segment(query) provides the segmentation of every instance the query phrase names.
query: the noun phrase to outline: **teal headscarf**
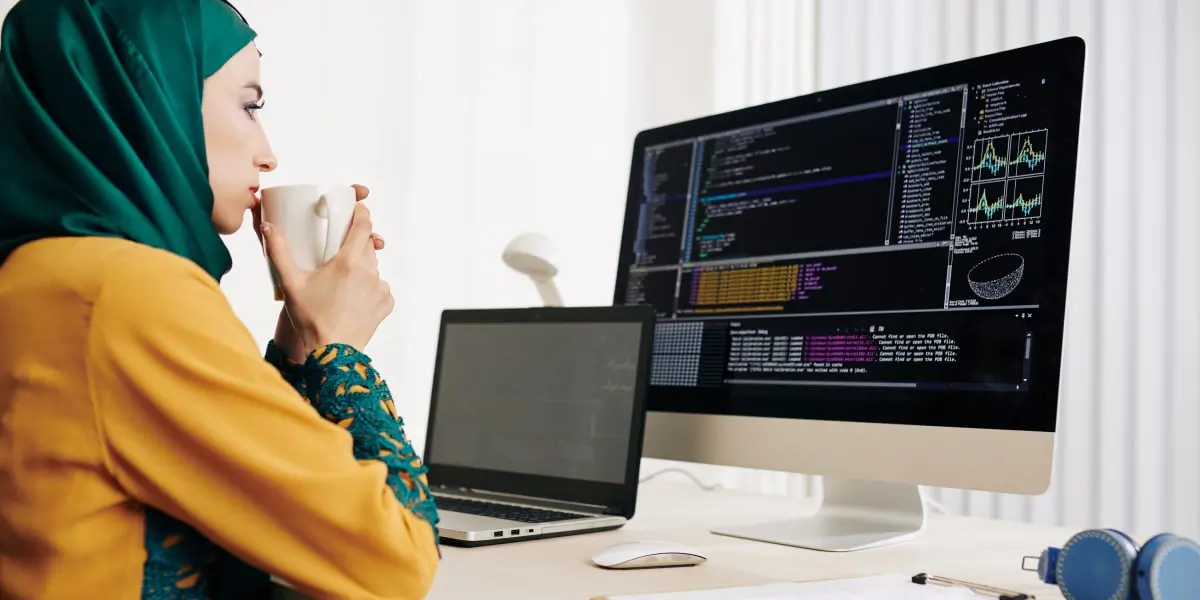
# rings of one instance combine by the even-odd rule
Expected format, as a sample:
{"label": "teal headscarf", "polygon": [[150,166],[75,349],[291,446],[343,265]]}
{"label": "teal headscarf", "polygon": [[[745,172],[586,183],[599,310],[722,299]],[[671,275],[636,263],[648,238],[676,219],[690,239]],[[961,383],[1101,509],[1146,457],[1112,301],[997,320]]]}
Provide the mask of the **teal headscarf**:
{"label": "teal headscarf", "polygon": [[21,0],[10,10],[0,34],[0,263],[20,245],[40,238],[66,236],[109,236],[129,239],[191,259],[218,280],[232,267],[229,253],[211,220],[213,197],[209,183],[201,110],[203,82],[257,36],[225,0]]}

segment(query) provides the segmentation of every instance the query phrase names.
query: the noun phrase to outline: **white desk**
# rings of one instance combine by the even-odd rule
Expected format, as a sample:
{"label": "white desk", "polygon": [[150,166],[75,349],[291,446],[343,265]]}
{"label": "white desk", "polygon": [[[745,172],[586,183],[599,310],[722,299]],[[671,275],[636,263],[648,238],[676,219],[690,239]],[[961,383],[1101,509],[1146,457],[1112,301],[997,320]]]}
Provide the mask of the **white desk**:
{"label": "white desk", "polygon": [[[912,574],[923,572],[1035,594],[1038,600],[1062,600],[1057,588],[1039,583],[1035,573],[1020,570],[1022,556],[1037,554],[1048,545],[1061,546],[1075,531],[1019,523],[936,515],[920,540],[876,549],[846,553],[825,553],[713,535],[707,531],[717,523],[751,523],[783,519],[812,512],[816,505],[792,498],[725,491],[703,491],[691,483],[653,481],[641,485],[637,513],[631,523],[616,531],[474,548],[443,547],[443,559],[428,600],[588,600],[596,596],[838,578],[893,572]],[[661,540],[687,543],[707,554],[709,560],[700,566],[624,571],[603,570],[591,565],[588,558],[598,550],[616,543],[641,540]],[[282,592],[276,598],[295,598],[294,594]]]}
{"label": "white desk", "polygon": [[[937,515],[919,540],[878,549],[847,553],[824,553],[709,534],[707,529],[718,523],[752,523],[806,514],[816,507],[801,500],[718,490],[706,492],[689,483],[651,481],[642,485],[636,517],[622,529],[616,531],[477,548],[443,548],[443,559],[429,600],[585,600],[598,595],[695,589],[796,580],[826,579],[892,572],[911,574],[924,572],[1036,594],[1038,600],[1063,598],[1056,588],[1039,583],[1035,573],[1020,570],[1022,556],[1038,554],[1046,545],[1062,545],[1074,531],[1016,523]],[[710,557],[700,566],[629,571],[606,571],[589,564],[591,553],[614,543],[651,539],[681,542],[695,546]]]}

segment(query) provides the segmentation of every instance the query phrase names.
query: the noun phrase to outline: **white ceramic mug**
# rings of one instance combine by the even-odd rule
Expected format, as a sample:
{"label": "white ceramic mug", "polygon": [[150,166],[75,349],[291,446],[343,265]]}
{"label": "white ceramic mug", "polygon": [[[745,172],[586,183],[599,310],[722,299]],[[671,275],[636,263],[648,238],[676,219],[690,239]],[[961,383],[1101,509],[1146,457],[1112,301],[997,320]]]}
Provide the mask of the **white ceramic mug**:
{"label": "white ceramic mug", "polygon": [[[287,242],[296,265],[302,269],[313,270],[331,260],[342,246],[349,229],[357,199],[355,190],[352,186],[342,185],[294,184],[266,188],[261,191],[263,221],[270,224],[282,233]],[[284,300],[275,270],[272,265],[270,269],[276,300]]]}

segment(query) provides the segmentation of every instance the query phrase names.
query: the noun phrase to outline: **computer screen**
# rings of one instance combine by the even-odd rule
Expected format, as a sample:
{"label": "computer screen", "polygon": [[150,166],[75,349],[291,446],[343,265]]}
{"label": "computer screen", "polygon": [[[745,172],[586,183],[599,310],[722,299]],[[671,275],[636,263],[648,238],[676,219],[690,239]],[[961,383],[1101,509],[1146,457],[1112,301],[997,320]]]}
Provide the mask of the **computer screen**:
{"label": "computer screen", "polygon": [[647,407],[655,411],[1039,431],[1054,430],[1078,133],[1082,59],[1045,60],[1050,51],[1044,48],[1003,53],[643,131],[636,140],[614,303],[651,304],[658,314]]}
{"label": "computer screen", "polygon": [[638,403],[639,358],[648,330],[637,322],[450,322],[444,326],[438,358],[438,380],[432,405],[429,457],[436,465],[614,484],[624,484],[628,470],[630,442]]}

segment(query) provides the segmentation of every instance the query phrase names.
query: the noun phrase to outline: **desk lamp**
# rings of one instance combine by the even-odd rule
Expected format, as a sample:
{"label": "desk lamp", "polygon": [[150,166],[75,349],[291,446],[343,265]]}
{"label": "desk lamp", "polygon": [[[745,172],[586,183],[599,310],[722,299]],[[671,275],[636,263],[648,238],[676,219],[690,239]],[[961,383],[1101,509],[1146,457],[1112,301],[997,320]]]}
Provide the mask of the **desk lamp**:
{"label": "desk lamp", "polygon": [[550,307],[562,307],[563,302],[554,280],[558,270],[555,264],[557,252],[553,242],[545,235],[534,233],[525,233],[514,238],[505,248],[502,254],[503,261],[511,268],[529,277],[534,283],[544,305]]}

